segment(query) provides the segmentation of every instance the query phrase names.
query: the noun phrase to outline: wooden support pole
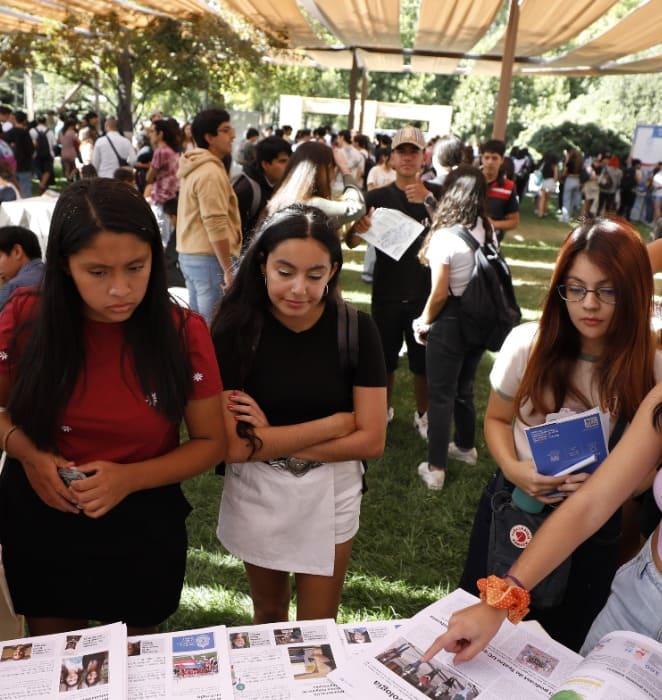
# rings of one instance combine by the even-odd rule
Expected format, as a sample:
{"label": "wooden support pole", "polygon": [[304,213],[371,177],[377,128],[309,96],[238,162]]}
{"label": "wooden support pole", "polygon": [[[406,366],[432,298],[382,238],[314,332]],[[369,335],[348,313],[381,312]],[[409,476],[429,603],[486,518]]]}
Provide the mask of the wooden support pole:
{"label": "wooden support pole", "polygon": [[358,75],[359,71],[356,50],[352,48],[352,66],[349,83],[349,93],[350,107],[348,117],[348,129],[352,130],[354,126],[356,102],[356,94],[358,82]]}
{"label": "wooden support pole", "polygon": [[501,71],[500,84],[492,134],[492,138],[499,139],[505,141],[508,110],[512,87],[512,73],[516,46],[519,17],[519,7],[518,0],[511,0],[509,19],[505,42]]}
{"label": "wooden support pole", "polygon": [[363,133],[364,125],[364,115],[365,105],[367,94],[367,70],[364,68],[362,71],[361,92],[361,96],[360,109],[361,107],[360,116],[358,130],[359,133]]}

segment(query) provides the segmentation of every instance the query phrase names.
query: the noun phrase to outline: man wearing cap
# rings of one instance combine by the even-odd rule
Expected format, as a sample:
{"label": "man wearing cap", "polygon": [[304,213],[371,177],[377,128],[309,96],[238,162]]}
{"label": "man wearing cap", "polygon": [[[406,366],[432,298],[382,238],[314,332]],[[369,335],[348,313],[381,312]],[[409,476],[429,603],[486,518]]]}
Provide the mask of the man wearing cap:
{"label": "man wearing cap", "polygon": [[[414,376],[414,387],[416,406],[414,425],[423,438],[427,437],[427,389],[425,363],[425,347],[416,343],[412,330],[412,321],[420,315],[430,291],[431,283],[429,269],[421,265],[417,256],[426,233],[426,228],[397,261],[377,249],[372,292],[372,315],[379,329],[385,356],[388,379],[389,406],[403,336],[406,343],[409,367]],[[371,190],[366,195],[366,206],[369,212],[380,206],[401,211],[427,227],[429,223],[428,205],[434,206],[441,187],[420,181],[420,175],[425,153],[426,141],[421,131],[411,125],[397,131],[393,138],[390,163],[396,174],[396,180],[389,185]],[[368,215],[357,222],[344,239],[349,247],[354,247],[362,241],[356,234],[367,231],[370,223]],[[389,410],[389,421],[393,416],[392,406]]]}

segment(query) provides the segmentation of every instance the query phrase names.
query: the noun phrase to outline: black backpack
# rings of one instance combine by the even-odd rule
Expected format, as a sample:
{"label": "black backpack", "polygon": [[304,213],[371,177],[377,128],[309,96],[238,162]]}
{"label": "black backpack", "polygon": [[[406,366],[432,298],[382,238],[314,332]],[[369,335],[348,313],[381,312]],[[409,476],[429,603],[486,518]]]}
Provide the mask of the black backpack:
{"label": "black backpack", "polygon": [[521,321],[521,311],[515,297],[510,270],[499,248],[488,240],[481,246],[465,227],[456,224],[450,231],[462,239],[474,252],[474,267],[469,283],[460,298],[460,325],[462,336],[466,343],[493,351],[498,351],[507,335]]}
{"label": "black backpack", "polygon": [[44,131],[37,129],[37,140],[35,154],[38,158],[42,159],[51,158],[51,153],[50,146],[47,134],[48,134],[49,128]]}

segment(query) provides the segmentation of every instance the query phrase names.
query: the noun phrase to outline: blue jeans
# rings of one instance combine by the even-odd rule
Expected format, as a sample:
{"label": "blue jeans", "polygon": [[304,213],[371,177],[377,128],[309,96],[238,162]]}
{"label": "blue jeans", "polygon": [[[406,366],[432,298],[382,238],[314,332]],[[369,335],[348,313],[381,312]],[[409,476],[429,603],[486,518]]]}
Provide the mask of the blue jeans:
{"label": "blue jeans", "polygon": [[200,313],[210,325],[213,313],[220,302],[223,293],[222,286],[224,279],[224,273],[215,255],[195,255],[179,253],[179,265],[185,280],[189,296],[189,304],[191,309]]}
{"label": "blue jeans", "polygon": [[578,176],[569,176],[565,179],[563,192],[562,215],[562,221],[568,223],[575,209],[580,211],[581,207],[581,184]]}
{"label": "blue jeans", "polygon": [[449,442],[453,417],[455,421],[455,444],[462,449],[472,449],[475,444],[476,415],[473,391],[475,377],[484,349],[465,343],[460,330],[460,298],[449,298],[430,330],[426,347],[426,364],[429,402],[428,409],[428,440],[428,463],[437,467],[446,468]]}
{"label": "blue jeans", "polygon": [[28,198],[32,196],[32,171],[17,171],[16,176],[20,185],[23,197]]}
{"label": "blue jeans", "polygon": [[605,606],[596,618],[580,651],[581,655],[587,655],[603,636],[611,632],[619,630],[637,632],[662,642],[662,574],[657,568],[652,558],[652,535],[638,554],[631,560],[619,568],[612,582],[611,593]]}

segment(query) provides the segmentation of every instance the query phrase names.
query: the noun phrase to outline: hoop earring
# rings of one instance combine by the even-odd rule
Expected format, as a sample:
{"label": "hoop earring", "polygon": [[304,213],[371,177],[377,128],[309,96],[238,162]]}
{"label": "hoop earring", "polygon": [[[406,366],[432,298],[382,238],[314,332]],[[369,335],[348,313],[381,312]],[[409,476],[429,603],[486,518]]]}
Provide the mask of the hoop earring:
{"label": "hoop earring", "polygon": [[263,273],[262,275],[265,287],[267,287],[267,279],[265,274]]}
{"label": "hoop earring", "polygon": [[329,289],[328,282],[325,286],[323,297],[323,298],[327,297],[329,292]]}

